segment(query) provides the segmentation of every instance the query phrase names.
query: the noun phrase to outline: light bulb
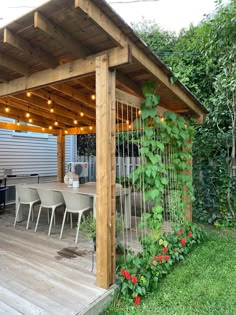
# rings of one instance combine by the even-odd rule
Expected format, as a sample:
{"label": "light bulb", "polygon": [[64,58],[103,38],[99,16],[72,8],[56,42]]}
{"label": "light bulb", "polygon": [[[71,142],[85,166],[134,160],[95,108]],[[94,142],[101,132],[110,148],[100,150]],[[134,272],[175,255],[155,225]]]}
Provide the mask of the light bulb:
{"label": "light bulb", "polygon": [[7,105],[5,108],[5,112],[8,112],[6,113],[10,112],[10,109]]}
{"label": "light bulb", "polygon": [[17,126],[20,126],[20,122],[18,120],[17,122]]}
{"label": "light bulb", "polygon": [[34,122],[33,121],[30,117],[29,122],[30,123]]}
{"label": "light bulb", "polygon": [[91,96],[92,101],[93,100],[97,99],[96,98],[96,97],[93,93]]}
{"label": "light bulb", "polygon": [[52,130],[52,126],[49,126],[49,129]]}
{"label": "light bulb", "polygon": [[56,120],[54,123],[55,126],[58,126],[58,122]]}
{"label": "light bulb", "polygon": [[81,111],[80,116],[83,117],[84,115],[83,111],[82,113]]}
{"label": "light bulb", "polygon": [[68,134],[68,132],[69,131],[65,130],[65,134]]}
{"label": "light bulb", "polygon": [[45,128],[43,126],[42,131],[45,131]]}
{"label": "light bulb", "polygon": [[94,128],[91,126],[89,126],[89,129],[92,130]]}
{"label": "light bulb", "polygon": [[32,93],[29,91],[27,91],[26,94],[27,97],[31,97]]}
{"label": "light bulb", "polygon": [[131,127],[133,126],[129,125],[129,129],[133,128]]}
{"label": "light bulb", "polygon": [[30,117],[30,113],[28,111],[26,114],[27,119],[28,118]]}
{"label": "light bulb", "polygon": [[139,110],[138,113],[138,115],[141,115],[141,110]]}
{"label": "light bulb", "polygon": [[164,117],[161,117],[160,120],[162,122],[164,122]]}
{"label": "light bulb", "polygon": [[75,118],[74,120],[74,124],[78,124],[78,122]]}
{"label": "light bulb", "polygon": [[50,112],[53,113],[54,113],[54,109],[55,108],[51,107]]}
{"label": "light bulb", "polygon": [[79,129],[82,131],[85,129],[82,127]]}
{"label": "light bulb", "polygon": [[129,120],[126,120],[126,124],[129,125]]}
{"label": "light bulb", "polygon": [[52,104],[52,101],[50,97],[49,97],[47,101],[47,104],[50,105]]}

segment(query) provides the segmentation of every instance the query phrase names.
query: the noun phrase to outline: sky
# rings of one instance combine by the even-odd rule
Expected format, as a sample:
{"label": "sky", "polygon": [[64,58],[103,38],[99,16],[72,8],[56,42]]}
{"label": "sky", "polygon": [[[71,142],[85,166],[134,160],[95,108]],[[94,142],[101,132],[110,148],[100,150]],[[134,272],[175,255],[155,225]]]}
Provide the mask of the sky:
{"label": "sky", "polygon": [[[204,15],[212,12],[215,7],[215,0],[153,0],[149,1],[145,0],[134,0],[137,2],[131,3],[126,3],[133,0],[107,0],[122,18],[128,23],[141,21],[142,17],[149,20],[153,20],[162,28],[166,30],[178,32],[182,28],[187,28],[190,23],[197,24],[203,19]],[[12,20],[22,15],[26,12],[31,10],[43,3],[47,2],[47,0],[0,0],[0,28]],[[113,2],[121,2],[116,4]]]}

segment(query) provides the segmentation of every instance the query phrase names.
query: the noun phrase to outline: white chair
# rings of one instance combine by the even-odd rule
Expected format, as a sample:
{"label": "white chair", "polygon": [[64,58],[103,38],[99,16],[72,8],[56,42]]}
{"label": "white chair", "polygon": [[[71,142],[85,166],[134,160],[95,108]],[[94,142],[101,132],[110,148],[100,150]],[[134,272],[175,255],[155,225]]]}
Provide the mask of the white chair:
{"label": "white chair", "polygon": [[77,243],[78,241],[79,231],[81,219],[82,214],[86,211],[93,208],[93,198],[86,195],[70,192],[62,192],[65,201],[66,207],[63,219],[60,236],[60,240],[62,237],[63,231],[66,217],[67,213],[71,213],[71,228],[73,227],[72,224],[72,214],[74,213],[78,213],[78,222],[75,242]]}
{"label": "white chair", "polygon": [[19,215],[20,205],[24,204],[29,206],[28,218],[26,228],[28,231],[31,214],[32,212],[32,221],[33,219],[33,206],[38,203],[40,203],[40,199],[37,190],[32,188],[26,187],[23,185],[16,185],[16,189],[19,199],[18,207],[16,211],[16,215],[14,223],[14,228],[15,226],[17,221],[18,213]]}
{"label": "white chair", "polygon": [[60,192],[56,191],[49,190],[38,188],[38,191],[41,202],[41,205],[39,209],[37,220],[35,228],[35,233],[37,230],[37,229],[42,208],[46,208],[47,210],[48,216],[48,223],[49,221],[49,212],[48,210],[51,209],[51,217],[49,227],[48,235],[52,234],[51,233],[51,231],[53,220],[53,218],[55,223],[55,211],[59,206],[63,206],[64,204],[64,200],[62,195]]}

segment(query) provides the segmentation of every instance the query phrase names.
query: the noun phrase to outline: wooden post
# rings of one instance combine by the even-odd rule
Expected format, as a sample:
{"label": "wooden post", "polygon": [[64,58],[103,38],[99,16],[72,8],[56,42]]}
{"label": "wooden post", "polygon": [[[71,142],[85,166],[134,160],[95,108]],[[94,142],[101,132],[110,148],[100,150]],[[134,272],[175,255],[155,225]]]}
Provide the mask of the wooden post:
{"label": "wooden post", "polygon": [[57,137],[57,180],[60,182],[64,182],[65,161],[65,135],[64,135],[62,130],[61,129]]}
{"label": "wooden post", "polygon": [[109,70],[109,61],[107,55],[103,55],[96,58],[96,188],[97,203],[96,210],[96,240],[97,244],[96,248],[97,260],[96,258],[97,281],[97,285],[103,288],[108,288],[110,284],[114,282],[115,262],[115,161],[115,73],[110,71]]}

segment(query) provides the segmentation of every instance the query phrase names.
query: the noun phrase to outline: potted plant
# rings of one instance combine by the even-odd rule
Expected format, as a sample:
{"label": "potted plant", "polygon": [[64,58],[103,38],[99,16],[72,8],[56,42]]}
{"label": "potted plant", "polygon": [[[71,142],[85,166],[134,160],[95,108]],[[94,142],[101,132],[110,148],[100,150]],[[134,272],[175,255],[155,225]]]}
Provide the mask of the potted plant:
{"label": "potted plant", "polygon": [[[94,251],[96,251],[96,220],[91,213],[88,215],[83,217],[83,219],[80,226],[80,229],[83,233],[85,237],[85,238],[93,240],[94,246]],[[116,216],[116,238],[122,230],[122,222],[121,217],[118,213]]]}

